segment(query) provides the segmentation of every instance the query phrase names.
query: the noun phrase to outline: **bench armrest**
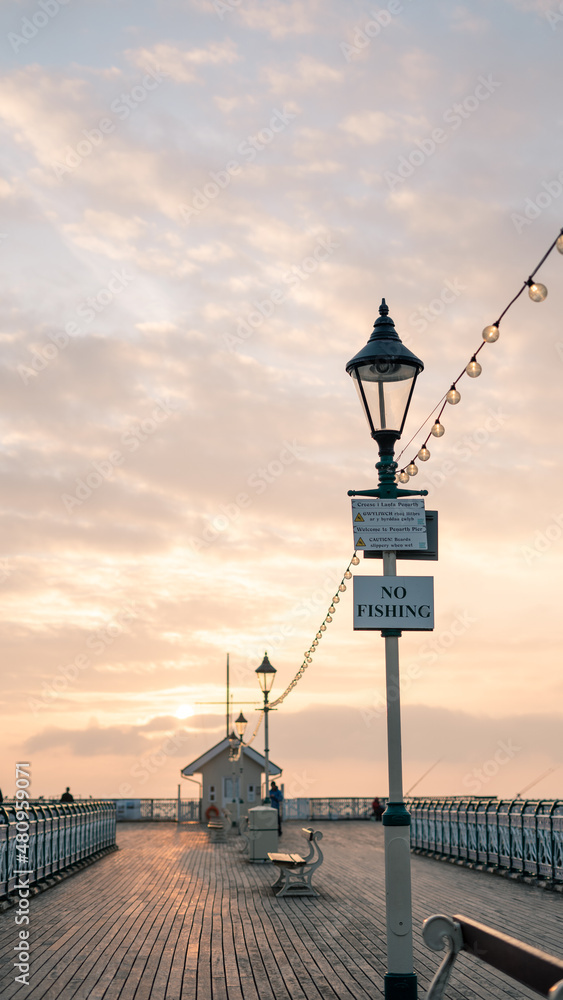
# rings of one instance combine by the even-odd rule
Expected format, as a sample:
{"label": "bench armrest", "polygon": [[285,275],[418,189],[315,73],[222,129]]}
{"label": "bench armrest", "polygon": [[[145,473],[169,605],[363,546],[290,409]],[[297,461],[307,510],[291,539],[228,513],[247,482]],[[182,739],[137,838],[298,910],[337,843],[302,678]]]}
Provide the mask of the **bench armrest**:
{"label": "bench armrest", "polygon": [[433,950],[440,951],[446,946],[447,953],[427,992],[426,1000],[441,1000],[457,955],[461,950],[475,955],[485,963],[550,1000],[563,1000],[563,962],[560,960],[492,928],[457,914],[452,918],[442,915],[434,915],[424,921],[422,932],[425,943]]}

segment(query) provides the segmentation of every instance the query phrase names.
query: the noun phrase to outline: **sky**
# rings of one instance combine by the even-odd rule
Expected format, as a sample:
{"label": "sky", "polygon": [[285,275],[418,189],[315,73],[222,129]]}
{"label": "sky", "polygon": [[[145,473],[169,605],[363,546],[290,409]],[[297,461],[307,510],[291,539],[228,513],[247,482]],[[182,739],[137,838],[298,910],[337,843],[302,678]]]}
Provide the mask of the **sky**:
{"label": "sky", "polygon": [[[1,785],[5,797],[13,791],[17,761],[30,761],[34,794],[145,797],[175,797],[182,768],[226,735],[225,678],[228,653],[234,714],[243,709],[253,734],[262,702],[255,673],[266,649],[277,672],[272,700],[280,696],[299,669],[354,553],[349,490],[375,487],[377,453],[345,365],[369,338],[383,296],[403,342],[424,361],[403,435],[405,463],[415,456],[430,428],[435,407],[563,227],[562,11],[544,0],[433,4],[249,0],[10,0],[0,8],[1,267],[0,443]],[[404,574],[434,576],[435,630],[403,634],[400,643],[405,789],[424,795],[463,794],[561,796],[563,775],[560,581],[563,564],[561,429],[563,258],[555,249],[536,276],[549,290],[543,303],[522,294],[501,323],[499,340],[480,351],[481,376],[460,379],[460,404],[445,407],[443,438],[433,439],[413,485],[429,491],[425,506],[439,514],[439,561],[401,564]],[[271,757],[283,770],[286,797],[387,794],[383,643],[378,632],[353,631],[351,580],[302,678],[270,717]],[[355,573],[379,576],[382,562],[361,560]],[[182,796],[197,796],[196,786],[182,780]],[[263,750],[263,728],[252,745]]]}

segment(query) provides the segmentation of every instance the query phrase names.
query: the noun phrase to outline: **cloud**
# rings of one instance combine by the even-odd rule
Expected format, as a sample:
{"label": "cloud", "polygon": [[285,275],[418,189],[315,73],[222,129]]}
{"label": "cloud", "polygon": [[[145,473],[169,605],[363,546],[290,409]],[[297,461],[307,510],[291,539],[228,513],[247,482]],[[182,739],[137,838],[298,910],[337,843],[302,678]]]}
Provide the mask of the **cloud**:
{"label": "cloud", "polygon": [[149,67],[179,83],[188,83],[197,82],[199,78],[195,68],[209,65],[214,66],[225,64],[230,65],[239,58],[234,42],[229,39],[220,43],[213,42],[205,48],[192,49],[187,51],[181,49],[171,44],[160,43],[149,49],[129,50],[125,54],[131,63],[141,69]]}

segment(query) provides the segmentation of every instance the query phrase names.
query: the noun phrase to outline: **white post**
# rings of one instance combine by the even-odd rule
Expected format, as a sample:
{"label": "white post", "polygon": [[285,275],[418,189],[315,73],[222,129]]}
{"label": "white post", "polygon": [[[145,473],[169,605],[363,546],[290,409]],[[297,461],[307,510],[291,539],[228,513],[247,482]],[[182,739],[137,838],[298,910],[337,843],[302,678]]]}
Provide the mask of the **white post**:
{"label": "white post", "polygon": [[244,802],[243,791],[244,787],[243,774],[243,767],[244,763],[243,758],[243,751],[242,738],[241,741],[240,749],[239,780],[239,786],[237,800],[237,825],[240,832],[240,801],[242,797]]}
{"label": "white post", "polygon": [[265,719],[264,718],[265,729],[265,798],[269,800],[269,731],[268,718],[269,714],[268,703],[268,692],[264,691],[264,709]]}
{"label": "white post", "polygon": [[[399,658],[399,629],[386,629],[381,632],[385,640],[389,801],[383,817],[385,858],[387,947],[388,971],[385,977],[385,999],[390,1000],[401,997],[405,1000],[417,1000],[417,978],[413,971],[413,949],[410,849],[410,819],[403,802]],[[396,576],[396,552],[383,552],[383,576]]]}

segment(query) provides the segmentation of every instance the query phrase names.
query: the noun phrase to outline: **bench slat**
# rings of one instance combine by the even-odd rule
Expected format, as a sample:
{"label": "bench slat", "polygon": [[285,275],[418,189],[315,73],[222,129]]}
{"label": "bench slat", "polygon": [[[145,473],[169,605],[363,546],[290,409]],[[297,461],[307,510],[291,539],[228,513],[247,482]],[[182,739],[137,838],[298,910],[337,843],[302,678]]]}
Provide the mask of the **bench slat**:
{"label": "bench slat", "polygon": [[463,950],[473,954],[499,971],[506,974],[527,987],[536,990],[546,997],[551,987],[563,978],[563,962],[541,951],[482,924],[459,915],[454,915],[453,919],[459,923],[463,937]]}

